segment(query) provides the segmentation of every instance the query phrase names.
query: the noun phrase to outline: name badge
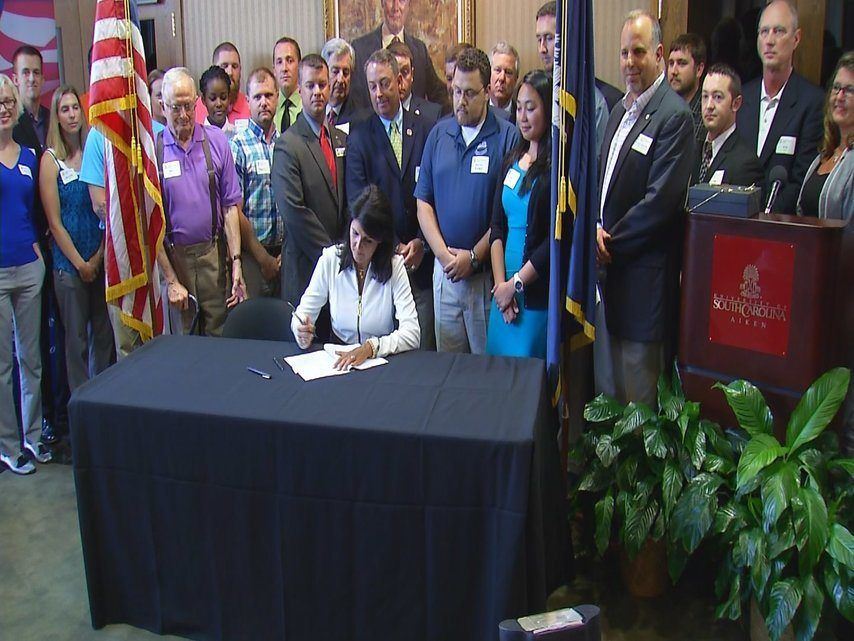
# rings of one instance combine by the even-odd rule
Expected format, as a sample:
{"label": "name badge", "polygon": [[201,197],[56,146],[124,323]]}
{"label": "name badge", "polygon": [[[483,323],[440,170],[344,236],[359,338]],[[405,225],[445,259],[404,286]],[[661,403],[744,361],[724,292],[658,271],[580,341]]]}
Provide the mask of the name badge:
{"label": "name badge", "polygon": [[720,185],[723,183],[725,170],[721,169],[716,171],[715,171],[711,178],[709,182],[710,185]]}
{"label": "name badge", "polygon": [[346,148],[342,147],[335,149],[335,153],[336,157],[340,158],[345,156]]}
{"label": "name badge", "polygon": [[640,134],[633,144],[631,149],[636,151],[640,153],[645,156],[647,155],[650,149],[653,142],[653,138],[644,134]]}
{"label": "name badge", "polygon": [[163,175],[165,179],[181,176],[181,170],[180,161],[176,160],[164,162],[162,167],[163,171]]}
{"label": "name badge", "polygon": [[348,121],[347,123],[339,124],[336,125],[335,128],[343,132],[344,134],[349,135],[350,131],[350,124]]}
{"label": "name badge", "polygon": [[797,141],[797,138],[793,136],[781,136],[777,144],[775,152],[777,154],[790,155],[794,155]]}
{"label": "name badge", "polygon": [[503,185],[512,190],[514,190],[521,176],[520,172],[513,168],[509,168],[505,177]]}
{"label": "name badge", "polygon": [[23,165],[18,164],[18,168],[21,174],[32,179],[32,174],[30,168],[24,165]]}
{"label": "name badge", "polygon": [[420,165],[415,167],[415,182],[417,183],[419,179],[420,173]]}
{"label": "name badge", "polygon": [[260,159],[255,162],[255,170],[257,174],[262,175],[267,175],[271,173],[270,162],[266,159]]}
{"label": "name badge", "polygon": [[76,171],[72,168],[65,168],[60,171],[60,177],[64,186],[78,179],[78,175]]}
{"label": "name badge", "polygon": [[489,170],[489,156],[475,156],[472,158],[471,169],[471,174],[487,174]]}
{"label": "name badge", "polygon": [[247,128],[249,123],[248,119],[243,118],[241,119],[236,119],[234,122],[234,126],[237,132]]}

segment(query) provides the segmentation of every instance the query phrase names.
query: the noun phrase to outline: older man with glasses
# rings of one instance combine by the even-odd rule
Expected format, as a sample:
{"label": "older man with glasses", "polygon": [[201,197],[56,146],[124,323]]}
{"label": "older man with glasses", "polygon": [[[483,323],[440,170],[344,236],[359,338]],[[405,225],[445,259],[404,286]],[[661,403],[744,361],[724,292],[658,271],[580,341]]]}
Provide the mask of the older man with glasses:
{"label": "older man with glasses", "polygon": [[[174,68],[165,73],[162,88],[164,110],[168,128],[156,137],[156,151],[166,218],[167,244],[170,248],[170,259],[181,284],[170,282],[170,288],[183,286],[197,298],[200,309],[200,331],[210,335],[220,335],[229,308],[244,299],[245,293],[242,270],[239,213],[238,208],[242,194],[228,142],[221,130],[194,123],[195,81],[185,68]],[[189,330],[192,314],[184,313],[184,330]]]}

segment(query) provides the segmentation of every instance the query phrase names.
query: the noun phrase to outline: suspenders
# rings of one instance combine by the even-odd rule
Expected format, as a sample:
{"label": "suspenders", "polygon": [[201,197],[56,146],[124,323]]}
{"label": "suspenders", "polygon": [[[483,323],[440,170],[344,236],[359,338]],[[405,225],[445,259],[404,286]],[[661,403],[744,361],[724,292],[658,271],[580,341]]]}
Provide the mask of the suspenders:
{"label": "suspenders", "polygon": [[[216,205],[216,193],[215,170],[213,165],[209,142],[205,131],[203,125],[198,125],[202,131],[202,144],[208,177],[211,217],[211,238],[212,242],[216,240],[218,228],[218,221]],[[161,190],[164,181],[162,165],[164,153],[163,130],[156,135],[156,157],[158,172],[161,184]],[[164,214],[166,225],[166,233],[171,241],[172,229],[171,218],[164,200]]]}

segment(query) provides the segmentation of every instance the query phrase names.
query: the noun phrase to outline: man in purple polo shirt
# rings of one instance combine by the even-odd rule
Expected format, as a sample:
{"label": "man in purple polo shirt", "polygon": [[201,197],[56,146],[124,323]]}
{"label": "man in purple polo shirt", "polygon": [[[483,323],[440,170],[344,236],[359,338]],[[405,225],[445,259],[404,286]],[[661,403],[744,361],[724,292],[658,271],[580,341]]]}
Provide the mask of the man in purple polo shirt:
{"label": "man in purple polo shirt", "polygon": [[[242,272],[238,205],[241,201],[241,189],[227,139],[219,129],[194,123],[195,81],[186,68],[172,68],[164,76],[162,86],[163,106],[168,128],[157,136],[157,152],[164,206],[167,219],[167,243],[171,243],[173,265],[180,281],[197,299],[200,307],[200,331],[209,335],[220,335],[229,308],[243,300],[245,289]],[[184,313],[184,326],[187,331],[193,314]]]}

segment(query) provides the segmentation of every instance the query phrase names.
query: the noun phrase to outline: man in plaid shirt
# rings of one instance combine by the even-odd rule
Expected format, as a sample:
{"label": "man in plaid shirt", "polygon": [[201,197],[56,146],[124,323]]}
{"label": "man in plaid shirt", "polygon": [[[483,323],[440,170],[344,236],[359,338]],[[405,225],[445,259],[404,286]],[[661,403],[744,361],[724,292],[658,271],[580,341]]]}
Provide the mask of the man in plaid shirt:
{"label": "man in plaid shirt", "polygon": [[264,296],[278,296],[280,259],[284,228],[282,217],[278,212],[272,189],[271,172],[273,150],[278,134],[273,122],[276,106],[277,89],[274,75],[267,67],[254,69],[248,78],[247,89],[250,111],[249,125],[229,141],[243,195],[243,215],[241,219],[241,241],[249,251],[244,253],[244,277],[249,297]]}

